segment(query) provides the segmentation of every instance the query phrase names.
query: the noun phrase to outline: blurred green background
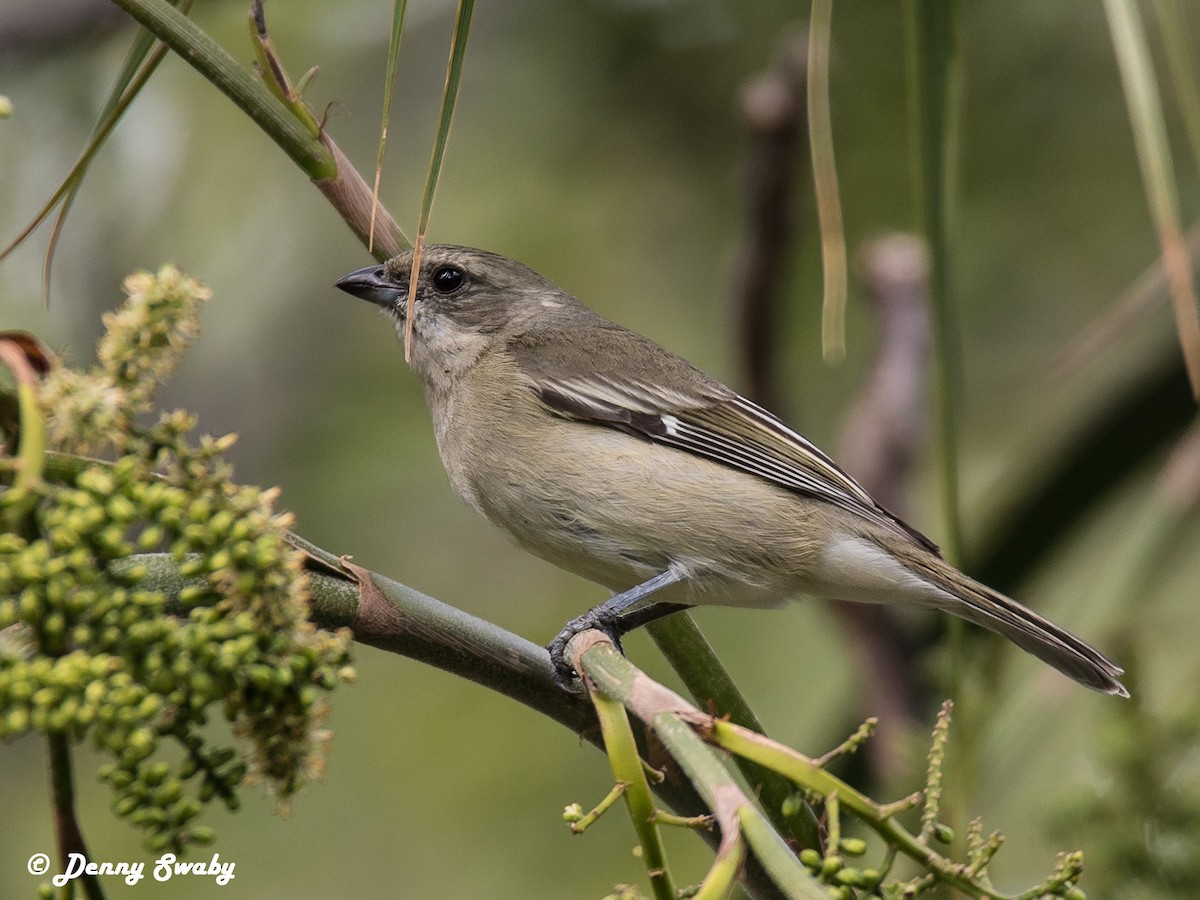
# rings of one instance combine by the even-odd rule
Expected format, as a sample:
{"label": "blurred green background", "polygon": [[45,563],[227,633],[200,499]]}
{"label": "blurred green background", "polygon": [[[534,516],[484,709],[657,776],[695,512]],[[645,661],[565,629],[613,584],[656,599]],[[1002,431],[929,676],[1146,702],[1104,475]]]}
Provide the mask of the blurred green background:
{"label": "blurred green background", "polygon": [[[440,466],[420,391],[386,322],[330,285],[369,258],[314,188],[233,105],[177,58],[169,58],[119,127],[86,180],[55,260],[50,308],[40,301],[44,231],[0,266],[0,327],[29,329],[83,365],[126,272],[171,260],[213,288],[201,338],[159,400],[197,411],[204,431],[242,435],[232,454],[240,481],[279,485],[301,535],[542,644],[604,592],[518,552],[452,495]],[[652,337],[733,385],[740,384],[729,290],[744,223],[742,177],[748,139],[737,99],[744,83],[769,64],[781,33],[804,20],[807,5],[696,0],[512,0],[478,5],[459,108],[430,230],[430,239],[482,246],[521,259],[607,315]],[[1030,449],[1057,437],[1072,403],[1171,328],[1165,305],[1115,352],[1068,379],[1053,366],[1064,345],[1123,292],[1157,253],[1108,34],[1099,4],[1032,1],[965,5],[967,84],[955,277],[964,361],[960,430],[968,541],[979,541],[1027,471]],[[594,804],[610,787],[606,759],[566,731],[508,700],[416,663],[363,648],[356,651],[360,683],[335,693],[330,771],[279,820],[265,797],[234,816],[215,815],[220,858],[237,862],[237,879],[219,890],[206,878],[109,889],[183,897],[601,897],[617,882],[643,879],[628,820],[612,814],[582,837],[572,837],[559,818],[565,803]],[[1104,786],[1104,736],[1118,700],[1084,692],[1035,662],[1007,652],[1003,705],[975,713],[978,777],[967,808],[1009,839],[992,872],[1004,889],[1025,887],[1052,869],[1055,849],[1094,848],[1095,834],[1062,822],[1062,809]],[[1158,464],[1113,493],[1021,592],[1023,599],[1106,648],[1136,606],[1142,642],[1139,701],[1163,720],[1196,715],[1198,554],[1194,519],[1154,583],[1113,605],[1107,598]],[[901,6],[859,0],[834,8],[833,121],[848,245],[915,224],[906,128]],[[16,110],[0,127],[0,241],[13,237],[52,191],[83,145],[132,36],[128,28],[13,49],[0,31],[0,88]],[[844,738],[860,687],[839,631],[823,606],[805,602],[777,612],[704,610],[696,617],[774,736],[816,756]],[[295,0],[266,7],[276,46],[294,73],[321,66],[306,96],[363,172],[375,162],[390,3]],[[779,411],[831,451],[863,376],[873,339],[858,283],[852,284],[846,363],[830,368],[820,361],[820,256],[807,188],[795,209],[801,237],[790,259],[787,314],[778,336],[789,400]],[[454,4],[413,2],[401,54],[383,198],[412,235],[440,97]],[[0,897],[31,896],[37,881],[24,870],[30,854],[52,849],[42,744],[30,738],[0,748]],[[78,766],[83,820],[94,859],[152,860],[111,813],[86,753]],[[249,65],[245,2],[202,2],[193,18]],[[911,519],[935,539],[941,537],[932,454],[925,454]],[[686,835],[674,840],[683,882],[700,877],[706,850]],[[669,677],[646,637],[631,635],[625,649],[654,675]],[[1196,172],[1180,165],[1184,214],[1198,207]],[[1175,775],[1194,791],[1197,760]],[[920,786],[919,761],[898,794]]]}

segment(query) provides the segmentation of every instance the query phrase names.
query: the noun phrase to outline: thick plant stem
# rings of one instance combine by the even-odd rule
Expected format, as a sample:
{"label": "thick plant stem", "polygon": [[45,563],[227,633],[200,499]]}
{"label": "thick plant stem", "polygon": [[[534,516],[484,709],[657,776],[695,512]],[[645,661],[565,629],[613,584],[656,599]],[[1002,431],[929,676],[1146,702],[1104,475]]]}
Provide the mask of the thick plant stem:
{"label": "thick plant stem", "polygon": [[599,720],[606,750],[614,777],[618,783],[625,785],[624,796],[629,814],[637,833],[642,852],[642,857],[656,900],[676,900],[676,889],[667,864],[664,846],[656,823],[654,803],[626,712],[621,704],[599,692],[592,692],[591,699]]}
{"label": "thick plant stem", "polygon": [[[655,642],[684,682],[695,701],[702,707],[711,707],[734,722],[763,734],[765,730],[744,696],[689,613],[679,612],[651,624],[647,628]],[[785,812],[785,803],[793,793],[791,785],[777,774],[739,757],[736,762],[762,803],[768,816],[777,828],[804,848],[819,848],[820,834],[815,814],[806,803],[792,813]]]}
{"label": "thick plant stem", "polygon": [[[54,822],[61,867],[64,872],[73,853],[88,859],[88,853],[75,810],[72,760],[69,738],[62,734],[52,734],[47,737],[49,756],[49,768],[54,816]],[[84,873],[80,878],[84,896],[90,900],[104,900],[105,896],[97,875]]]}

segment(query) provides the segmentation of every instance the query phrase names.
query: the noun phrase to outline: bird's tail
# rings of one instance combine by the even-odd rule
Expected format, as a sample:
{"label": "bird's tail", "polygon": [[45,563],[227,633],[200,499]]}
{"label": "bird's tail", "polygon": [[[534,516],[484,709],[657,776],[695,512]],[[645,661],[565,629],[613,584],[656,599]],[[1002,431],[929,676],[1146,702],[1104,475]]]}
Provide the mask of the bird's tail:
{"label": "bird's tail", "polygon": [[1020,647],[1086,687],[1109,694],[1128,697],[1129,693],[1117,677],[1124,671],[1086,642],[1013,600],[971,579],[937,557],[915,554],[903,563],[912,572],[939,589],[930,604],[1008,638]]}

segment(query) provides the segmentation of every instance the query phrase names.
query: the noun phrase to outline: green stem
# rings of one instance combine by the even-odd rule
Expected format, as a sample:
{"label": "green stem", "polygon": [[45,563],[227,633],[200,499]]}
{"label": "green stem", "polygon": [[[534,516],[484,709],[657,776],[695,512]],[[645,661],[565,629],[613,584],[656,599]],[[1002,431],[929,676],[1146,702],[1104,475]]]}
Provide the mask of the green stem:
{"label": "green stem", "polygon": [[652,681],[623,656],[605,639],[585,648],[578,657],[578,663],[599,691],[616,699],[652,729],[712,812],[723,835],[719,857],[736,852],[735,845],[744,836],[771,881],[785,896],[795,898],[823,898],[825,894],[754,803],[746,795],[730,770],[681,717],[677,711],[686,711],[700,718],[705,718],[674,693]]}
{"label": "green stem", "polygon": [[713,721],[710,738],[716,744],[732,753],[752,759],[781,773],[798,785],[823,797],[837,794],[839,808],[848,809],[892,846],[927,869],[941,880],[972,896],[1002,899],[1007,896],[963,875],[961,866],[934,851],[895,820],[889,810],[818,766],[815,762],[791,749],[725,722]]}
{"label": "green stem", "polygon": [[[312,562],[309,573],[310,613],[313,622],[324,629],[351,628],[356,641],[433,665],[507,696],[551,718],[595,745],[600,742],[594,709],[582,694],[565,690],[557,684],[546,650],[505,630],[376,573],[368,573],[370,586],[359,589],[340,558],[293,536],[292,544],[304,547]],[[179,572],[179,563],[168,554],[136,554],[118,565],[142,570],[141,587],[175,596],[189,583]],[[689,782],[669,779],[654,785],[655,793],[682,815],[698,815],[707,811],[702,798]],[[59,454],[48,454],[47,471],[61,477],[91,461]],[[760,871],[750,867],[743,877],[753,897],[775,897],[775,893]],[[716,842],[713,833],[699,832],[708,843]]]}
{"label": "green stem", "polygon": [[[695,701],[702,708],[711,708],[740,725],[763,734],[765,730],[748,702],[689,613],[680,612],[647,625],[647,631],[681,678]],[[786,802],[794,792],[790,784],[777,773],[739,757],[736,762],[776,828],[794,840],[803,848],[819,848],[820,833],[816,815],[807,804],[800,804],[796,811],[789,814],[783,810],[794,808]]]}
{"label": "green stem", "polygon": [[961,383],[961,368],[953,318],[951,272],[952,236],[955,224],[955,199],[956,163],[962,82],[962,65],[956,0],[944,3],[927,0],[908,0],[909,77],[913,111],[912,138],[921,229],[926,238],[931,258],[930,288],[935,369],[934,401],[945,529],[944,545],[948,560],[961,563],[961,524],[960,520],[955,386]]}
{"label": "green stem", "polygon": [[[933,395],[936,442],[938,449],[944,528],[943,544],[946,558],[955,566],[963,563],[957,433],[956,387],[963,382],[953,307],[952,265],[956,219],[957,157],[962,104],[963,62],[957,0],[906,0],[913,151],[920,223],[930,252],[930,290],[934,372]],[[957,795],[964,809],[974,791],[976,751],[973,738],[973,707],[964,701],[959,712],[964,738],[955,757]],[[949,653],[948,694],[962,699],[967,665],[967,634],[965,620],[952,616],[947,627]]]}
{"label": "green stem", "polygon": [[[66,871],[66,864],[71,853],[77,853],[88,859],[88,853],[75,811],[72,761],[69,739],[64,734],[49,734],[47,738],[51,787],[55,828],[62,871]],[[97,876],[93,874],[84,874],[80,879],[84,894],[90,900],[104,900],[104,892]]]}
{"label": "green stem", "polygon": [[576,819],[569,822],[569,829],[576,834],[581,834],[603,815],[625,792],[628,787],[628,782],[617,782],[607,795],[590,811]]}
{"label": "green stem", "polygon": [[628,811],[637,833],[651,886],[657,900],[676,900],[675,887],[667,865],[665,850],[655,819],[655,807],[627,715],[622,704],[596,691],[591,698],[599,720],[605,747],[615,781],[625,785],[624,795]]}
{"label": "green stem", "polygon": [[[825,898],[824,892],[774,830],[760,810],[743,795],[732,775],[690,727],[675,714],[664,712],[653,717],[650,724],[673,758],[677,760],[699,792],[716,812],[723,830],[737,828],[775,885],[789,898]],[[719,812],[723,805],[734,803],[731,817],[722,817]],[[723,799],[729,795],[739,795],[737,800]],[[731,844],[728,853],[736,852]]]}

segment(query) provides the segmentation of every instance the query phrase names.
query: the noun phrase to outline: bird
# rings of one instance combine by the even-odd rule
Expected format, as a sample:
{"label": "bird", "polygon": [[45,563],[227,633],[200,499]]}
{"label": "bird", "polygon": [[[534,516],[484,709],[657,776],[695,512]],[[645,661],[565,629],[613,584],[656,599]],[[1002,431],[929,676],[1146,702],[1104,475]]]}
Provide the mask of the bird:
{"label": "bird", "polygon": [[997,633],[1085,687],[1127,698],[1118,667],[1097,649],[1020,603],[962,573],[944,559],[935,543],[883,507],[827,454],[779,418],[658,344],[601,316],[531,268],[494,252],[450,244],[425,245],[415,290],[410,287],[413,250],[345,275],[334,286],[379,307],[401,335],[411,326],[411,365],[423,386],[441,459],[452,487],[468,505],[533,555],[612,590],[613,597],[568,622],[548,647],[557,676],[566,684],[575,674],[565,656],[568,639],[582,630],[599,627],[617,642],[628,630],[678,610],[703,604],[770,609],[802,596],[940,610]]}

